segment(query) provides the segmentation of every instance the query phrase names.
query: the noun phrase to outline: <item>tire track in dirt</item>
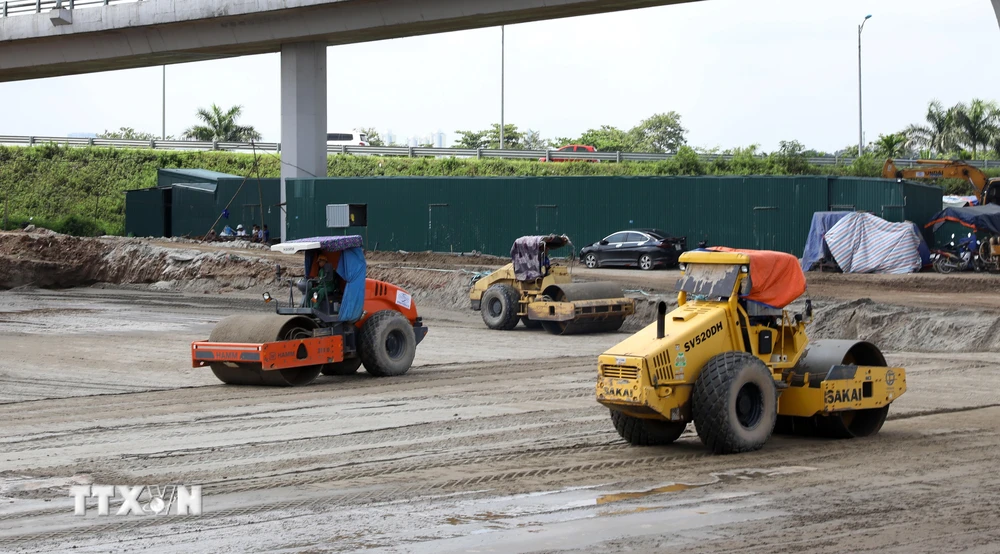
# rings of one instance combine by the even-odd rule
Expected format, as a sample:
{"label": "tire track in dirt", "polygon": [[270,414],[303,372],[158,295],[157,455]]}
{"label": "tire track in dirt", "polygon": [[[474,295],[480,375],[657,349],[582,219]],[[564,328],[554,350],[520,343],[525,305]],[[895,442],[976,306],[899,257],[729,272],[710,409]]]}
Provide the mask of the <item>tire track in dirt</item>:
{"label": "tire track in dirt", "polygon": [[[310,400],[327,401],[344,397],[355,397],[372,388],[389,393],[417,388],[429,383],[448,381],[455,385],[471,385],[510,380],[518,374],[540,375],[567,374],[592,371],[596,377],[596,362],[590,356],[551,358],[529,363],[515,360],[481,363],[461,363],[429,365],[414,368],[414,372],[398,378],[364,378],[355,383],[350,383],[357,378],[328,378],[303,388],[293,387],[286,389],[216,385],[180,388],[164,391],[150,391],[27,401],[41,403],[32,407],[31,415],[26,415],[22,402],[0,404],[0,417],[12,425],[22,420],[36,422],[47,417],[69,417],[93,402],[93,398],[100,397],[102,401],[102,414],[123,410],[148,413],[154,409],[162,409],[166,413],[176,413],[183,405],[193,403],[199,404],[246,401],[251,404],[260,400],[283,402]],[[185,398],[197,390],[198,399]]]}
{"label": "tire track in dirt", "polygon": [[[57,544],[61,542],[95,540],[110,533],[117,537],[149,538],[185,523],[198,526],[200,533],[230,525],[281,521],[289,510],[298,513],[328,513],[333,509],[347,507],[370,508],[380,503],[405,504],[434,494],[463,493],[462,499],[491,494],[498,490],[508,492],[550,489],[568,483],[575,485],[650,477],[650,468],[669,467],[702,474],[730,467],[735,457],[714,456],[686,439],[681,444],[660,448],[639,448],[618,444],[590,445],[575,450],[557,444],[550,449],[508,453],[501,456],[480,455],[463,458],[458,465],[451,454],[445,453],[437,466],[431,467],[426,463],[411,463],[404,467],[373,468],[363,477],[345,474],[343,467],[331,469],[358,490],[325,490],[331,484],[339,481],[321,473],[303,480],[302,473],[254,477],[257,483],[209,483],[212,498],[247,498],[246,494],[268,489],[313,487],[305,493],[317,497],[273,503],[265,496],[245,507],[216,510],[194,521],[184,518],[128,520],[44,533],[17,534],[0,537],[0,546],[8,546]],[[841,473],[863,472],[868,463],[865,453],[880,452],[885,456],[920,437],[911,430],[899,429],[889,435],[870,440],[830,441],[795,439],[777,440],[764,451],[740,457],[739,461],[750,466],[787,465],[834,467]],[[993,453],[969,439],[971,435],[996,445],[996,432],[971,430],[962,436],[945,436],[933,443],[923,443],[931,450],[961,459],[966,463],[992,463]],[[3,519],[7,528],[12,521],[39,516],[37,512]],[[460,466],[467,476],[455,478],[453,472],[434,471]],[[899,493],[896,483],[882,483],[883,488]],[[794,477],[786,484],[795,490]],[[57,515],[56,510],[45,510],[47,514]],[[239,518],[248,518],[240,522],[231,521]]]}
{"label": "tire track in dirt", "polygon": [[[236,415],[200,418],[189,421],[150,422],[130,424],[108,427],[97,427],[57,433],[47,433],[43,436],[12,436],[0,442],[8,452],[18,452],[42,448],[82,446],[91,444],[102,434],[122,434],[128,431],[139,431],[146,429],[166,430],[172,428],[177,430],[157,433],[161,438],[180,437],[189,437],[196,427],[230,423],[251,422],[262,417],[269,417],[282,412],[296,412],[305,411],[320,406],[297,405],[283,410],[273,410],[265,412],[249,412]],[[472,401],[453,404],[444,404],[406,409],[407,414],[433,411],[444,411],[466,408],[480,408],[531,403],[586,399],[593,395],[589,387],[585,390],[564,393],[556,396],[549,394],[541,394],[513,399],[478,402]],[[212,431],[219,434],[259,431],[279,427],[301,425],[301,421],[278,420],[252,425],[225,427]],[[332,416],[339,420],[377,417],[400,405],[399,404],[346,414],[335,412]],[[475,396],[460,392],[436,398],[440,400],[452,397],[475,398]],[[65,438],[66,440],[50,442],[53,438]],[[354,409],[346,406],[345,410]]]}

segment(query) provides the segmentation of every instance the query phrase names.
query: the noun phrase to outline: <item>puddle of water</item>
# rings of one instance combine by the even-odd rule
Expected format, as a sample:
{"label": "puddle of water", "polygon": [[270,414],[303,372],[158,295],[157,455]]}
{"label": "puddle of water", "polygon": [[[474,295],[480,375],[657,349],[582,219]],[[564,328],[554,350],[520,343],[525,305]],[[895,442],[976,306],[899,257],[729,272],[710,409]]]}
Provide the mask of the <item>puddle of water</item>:
{"label": "puddle of water", "polygon": [[617,510],[603,510],[594,505],[562,512],[547,512],[520,515],[494,514],[503,516],[500,521],[482,522],[473,521],[461,522],[448,533],[437,532],[438,537],[428,540],[429,529],[421,529],[422,538],[397,536],[390,540],[402,551],[415,553],[439,554],[443,552],[523,552],[571,549],[591,549],[605,541],[631,541],[643,536],[669,534],[675,546],[692,543],[707,535],[709,527],[782,516],[783,512],[769,509],[765,499],[749,493],[715,495],[699,498],[695,503],[697,508],[686,506],[684,501],[669,505],[646,505]]}
{"label": "puddle of water", "polygon": [[627,539],[647,534],[671,534],[725,524],[778,516],[780,512],[767,509],[767,500],[753,492],[719,492],[695,495],[680,494],[689,490],[811,471],[817,468],[801,466],[771,468],[745,468],[712,473],[704,481],[688,483],[675,482],[637,491],[608,491],[609,485],[586,486],[488,498],[462,499],[443,505],[436,503],[423,512],[422,522],[409,521],[419,529],[420,538],[406,532],[393,532],[378,537],[403,547],[406,552],[426,552],[438,554],[443,551],[498,552],[523,551],[588,547],[608,540]]}
{"label": "puddle of water", "polygon": [[598,496],[595,503],[599,505],[613,502],[617,502],[643,498],[654,495],[672,492],[677,492],[706,486],[714,483],[694,484],[676,483],[639,492],[619,493]]}
{"label": "puddle of water", "polygon": [[716,484],[749,480],[760,477],[770,477],[812,471],[818,468],[803,466],[788,466],[779,468],[763,469],[747,468],[709,474],[712,479],[703,483],[675,483],[650,489],[644,491],[609,494],[598,496],[596,500],[597,505],[639,499],[661,494],[684,491]]}

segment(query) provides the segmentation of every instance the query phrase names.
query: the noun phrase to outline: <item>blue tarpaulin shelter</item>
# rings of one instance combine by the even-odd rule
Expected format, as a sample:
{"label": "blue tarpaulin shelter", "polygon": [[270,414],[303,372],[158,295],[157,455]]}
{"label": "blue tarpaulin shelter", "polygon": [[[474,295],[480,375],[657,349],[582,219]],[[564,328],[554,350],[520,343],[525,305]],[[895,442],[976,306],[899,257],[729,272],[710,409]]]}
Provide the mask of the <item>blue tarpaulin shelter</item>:
{"label": "blue tarpaulin shelter", "polygon": [[815,263],[824,258],[832,260],[832,255],[825,243],[823,238],[827,231],[845,216],[854,212],[844,211],[830,211],[826,212],[814,212],[801,263],[802,271],[809,271]]}
{"label": "blue tarpaulin shelter", "polygon": [[922,239],[913,222],[891,223],[870,213],[854,212],[845,216],[824,235],[825,242],[841,270],[845,273],[883,273],[898,274],[918,271],[923,266],[919,248]]}
{"label": "blue tarpaulin shelter", "polygon": [[935,230],[947,221],[954,221],[978,232],[985,232],[1000,236],[1000,205],[992,204],[987,204],[981,206],[963,207],[955,208],[949,207],[936,214],[926,226]]}
{"label": "blue tarpaulin shelter", "polygon": [[[833,260],[834,258],[824,237],[828,231],[846,216],[856,212],[842,211],[833,211],[829,212],[814,212],[813,218],[802,258],[800,262],[803,270],[808,271],[818,262],[823,259]],[[920,232],[919,226],[911,222],[919,241],[917,248],[921,259],[921,267],[931,266],[930,251]]]}
{"label": "blue tarpaulin shelter", "polygon": [[305,275],[309,274],[316,256],[322,252],[340,252],[336,272],[346,283],[344,290],[339,312],[339,320],[346,322],[353,322],[359,320],[363,314],[366,280],[366,262],[363,249],[363,242],[361,237],[356,235],[320,237],[305,238],[288,241],[290,243],[318,243],[319,248],[305,250]]}

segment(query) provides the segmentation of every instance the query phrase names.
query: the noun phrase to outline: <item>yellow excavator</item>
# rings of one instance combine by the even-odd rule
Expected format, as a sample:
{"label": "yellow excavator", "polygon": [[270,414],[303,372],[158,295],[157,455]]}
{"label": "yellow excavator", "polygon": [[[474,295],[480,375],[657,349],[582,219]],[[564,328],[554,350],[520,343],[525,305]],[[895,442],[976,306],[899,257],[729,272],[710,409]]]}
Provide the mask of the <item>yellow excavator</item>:
{"label": "yellow excavator", "polygon": [[959,179],[969,182],[974,188],[981,205],[990,204],[1000,204],[1000,178],[990,178],[981,170],[962,161],[948,160],[917,160],[916,163],[920,166],[901,168],[897,168],[892,159],[888,159],[884,164],[882,174],[883,178],[896,179]]}

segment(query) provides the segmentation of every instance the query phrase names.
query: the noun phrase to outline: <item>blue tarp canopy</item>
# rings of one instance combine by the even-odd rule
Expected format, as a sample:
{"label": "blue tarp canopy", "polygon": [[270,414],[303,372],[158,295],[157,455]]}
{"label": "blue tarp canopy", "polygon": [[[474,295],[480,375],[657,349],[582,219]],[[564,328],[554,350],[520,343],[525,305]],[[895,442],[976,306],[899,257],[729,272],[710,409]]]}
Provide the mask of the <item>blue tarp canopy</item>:
{"label": "blue tarp canopy", "polygon": [[949,207],[936,214],[926,226],[936,230],[946,221],[954,221],[980,232],[986,232],[1000,236],[1000,205],[992,204],[987,204],[982,206],[962,207]]}
{"label": "blue tarp canopy", "polygon": [[317,237],[293,240],[288,243],[318,243],[319,248],[305,250],[305,274],[308,275],[315,257],[322,252],[341,252],[336,272],[346,282],[340,307],[339,320],[346,322],[354,322],[361,318],[364,306],[366,279],[366,262],[363,249],[363,242],[361,237],[356,235]]}
{"label": "blue tarp canopy", "polygon": [[922,267],[928,267],[932,265],[930,254],[930,250],[922,234],[919,226],[915,223],[911,222],[914,228],[916,234],[920,240],[918,247],[918,251],[921,257],[921,261]]}
{"label": "blue tarp canopy", "polygon": [[815,263],[824,258],[832,260],[832,255],[825,243],[823,238],[827,231],[844,217],[853,212],[845,211],[830,211],[826,212],[814,212],[801,263],[802,271],[809,271]]}

